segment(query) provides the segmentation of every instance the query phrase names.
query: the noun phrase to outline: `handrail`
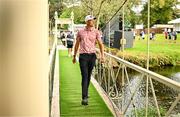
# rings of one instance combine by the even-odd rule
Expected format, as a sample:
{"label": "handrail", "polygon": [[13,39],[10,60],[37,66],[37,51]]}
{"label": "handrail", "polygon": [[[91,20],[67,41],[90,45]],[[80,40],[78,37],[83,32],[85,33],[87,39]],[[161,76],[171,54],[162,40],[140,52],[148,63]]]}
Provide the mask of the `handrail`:
{"label": "handrail", "polygon": [[131,68],[139,72],[149,76],[153,79],[159,81],[159,82],[164,84],[178,91],[180,91],[180,83],[166,77],[151,71],[146,69],[134,64],[120,58],[116,56],[110,54],[106,52],[104,52],[104,54],[113,58],[119,61],[119,62],[124,64],[130,68]]}
{"label": "handrail", "polygon": [[[55,64],[56,54],[56,43],[54,40],[53,46],[50,52],[49,59],[49,68],[48,72],[49,76],[49,114],[52,114],[51,113],[51,107],[52,101],[53,89],[54,75]],[[48,115],[50,116],[52,115],[50,115]]]}
{"label": "handrail", "polygon": [[[105,56],[108,59],[110,59],[110,61],[103,64],[99,64],[99,60],[96,64],[97,64],[95,67],[94,74],[93,74],[96,79],[103,88],[104,90],[109,96],[112,100],[117,100],[121,102],[116,105],[125,116],[126,114],[126,113],[132,103],[135,113],[136,117],[137,115],[136,105],[135,102],[134,97],[140,87],[141,82],[136,86],[133,87],[133,90],[130,84],[129,76],[127,71],[127,67],[128,68],[132,69],[142,74],[140,80],[141,81],[144,79],[146,83],[146,99],[150,96],[147,95],[149,91],[149,87],[147,84],[151,83],[150,84],[150,85],[152,92],[155,106],[156,106],[157,112],[159,117],[161,117],[155,90],[153,85],[152,79],[167,86],[175,91],[177,91],[177,94],[180,95],[180,83],[173,80],[169,78],[156,73],[129,62],[123,59],[113,55],[106,52],[104,52]],[[175,98],[176,98],[167,112],[165,116],[167,116],[171,113],[174,108],[178,103],[180,99],[178,95],[178,98],[174,97]],[[124,95],[125,91],[124,89],[126,85],[127,87],[128,85],[130,95],[131,95],[129,99],[124,99]],[[119,65],[117,72],[115,73],[112,65],[109,64],[113,63],[111,61],[113,58]],[[121,79],[122,81],[120,88],[121,86],[120,90],[119,88],[117,80],[120,73],[121,73],[122,73]],[[127,83],[125,86],[124,81],[126,77]],[[147,106],[149,102],[146,100],[146,104]],[[123,100],[126,100],[126,104],[122,103],[125,101]],[[98,51],[99,53],[99,49],[95,49]],[[146,110],[146,116],[148,112]],[[122,71],[120,72],[120,68]]]}
{"label": "handrail", "polygon": [[55,53],[56,47],[56,43],[54,41],[53,46],[50,52],[49,57],[49,69],[50,71],[50,67],[53,61],[53,57]]}

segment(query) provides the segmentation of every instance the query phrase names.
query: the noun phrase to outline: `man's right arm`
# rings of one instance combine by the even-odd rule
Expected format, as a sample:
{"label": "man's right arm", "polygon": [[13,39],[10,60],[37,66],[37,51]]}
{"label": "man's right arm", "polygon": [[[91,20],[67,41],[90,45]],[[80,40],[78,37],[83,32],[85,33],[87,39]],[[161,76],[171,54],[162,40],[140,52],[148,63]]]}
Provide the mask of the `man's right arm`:
{"label": "man's right arm", "polygon": [[74,50],[73,61],[74,65],[76,62],[76,58],[77,52],[79,48],[80,42],[80,38],[78,36],[75,43]]}

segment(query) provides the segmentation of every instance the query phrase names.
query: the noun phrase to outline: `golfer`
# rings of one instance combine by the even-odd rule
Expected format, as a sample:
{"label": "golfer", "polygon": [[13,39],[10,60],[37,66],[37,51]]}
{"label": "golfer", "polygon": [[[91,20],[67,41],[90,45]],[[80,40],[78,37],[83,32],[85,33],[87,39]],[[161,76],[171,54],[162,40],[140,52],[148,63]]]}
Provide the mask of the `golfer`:
{"label": "golfer", "polygon": [[82,88],[82,99],[81,104],[84,105],[88,105],[88,90],[90,82],[90,80],[93,68],[95,64],[96,58],[96,42],[99,46],[100,50],[100,58],[101,62],[104,62],[104,47],[101,40],[101,36],[100,32],[96,29],[95,30],[94,23],[95,17],[91,15],[89,15],[85,17],[85,19],[86,25],[84,29],[80,30],[77,34],[76,42],[75,44],[74,51],[73,60],[72,60],[75,65],[76,61],[76,57],[79,46],[80,46],[79,54],[80,52],[79,60],[81,73],[82,79],[82,84],[81,82]]}

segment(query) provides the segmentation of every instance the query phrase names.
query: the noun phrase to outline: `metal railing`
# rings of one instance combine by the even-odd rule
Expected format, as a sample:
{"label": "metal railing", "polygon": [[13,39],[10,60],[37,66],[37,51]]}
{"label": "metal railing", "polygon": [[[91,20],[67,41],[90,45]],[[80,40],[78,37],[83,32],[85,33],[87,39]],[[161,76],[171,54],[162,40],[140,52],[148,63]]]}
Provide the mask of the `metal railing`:
{"label": "metal railing", "polygon": [[[168,78],[151,71],[138,66],[120,58],[115,56],[108,53],[105,53],[106,61],[103,65],[97,60],[95,68],[93,74],[94,77],[107,94],[109,97],[119,110],[124,116],[129,115],[138,117],[138,111],[145,109],[147,111],[144,111],[146,117],[147,115],[148,117],[148,108],[150,105],[150,102],[154,101],[151,105],[155,105],[156,114],[158,114],[155,116],[161,117],[160,108],[159,106],[160,102],[158,102],[157,98],[157,94],[159,91],[153,86],[156,84],[165,86],[165,87],[174,92],[173,99],[171,99],[172,103],[170,104],[166,110],[167,111],[165,115],[166,117],[170,115],[179,102],[180,98],[180,83]],[[133,72],[131,71],[138,73],[138,78],[133,78],[131,74]],[[137,103],[139,99],[137,98],[141,98],[144,100],[139,100],[145,103],[141,105]],[[144,95],[140,95],[138,91],[143,89]],[[111,64],[115,61],[118,67],[116,68]]]}

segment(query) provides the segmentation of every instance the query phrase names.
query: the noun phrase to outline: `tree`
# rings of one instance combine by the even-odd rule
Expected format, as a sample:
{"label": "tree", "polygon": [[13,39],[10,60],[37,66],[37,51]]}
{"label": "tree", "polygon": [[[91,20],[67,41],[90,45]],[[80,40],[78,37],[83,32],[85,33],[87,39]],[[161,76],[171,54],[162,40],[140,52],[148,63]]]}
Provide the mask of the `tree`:
{"label": "tree", "polygon": [[129,24],[130,27],[128,28],[134,28],[135,25],[138,24],[142,23],[142,21],[139,15],[140,14],[138,14],[134,11],[132,9],[133,7],[138,6],[140,5],[142,1],[140,0],[129,0],[125,7],[125,24]]}
{"label": "tree", "polygon": [[[153,26],[155,24],[167,24],[168,22],[169,21],[176,17],[175,13],[174,15],[174,11],[173,7],[176,5],[177,1],[175,0],[151,0],[150,9],[150,25]],[[143,22],[143,24],[147,27],[148,12],[147,8],[148,10],[148,4],[147,2],[144,6],[144,8],[141,13],[142,14],[141,18]]]}
{"label": "tree", "polygon": [[81,7],[79,6],[80,7],[75,6],[77,7],[69,8],[65,8],[60,16],[62,18],[70,18],[71,16],[71,12],[74,11],[74,22],[75,24],[79,24],[84,23],[84,18],[86,14],[84,13],[86,12],[83,12]]}
{"label": "tree", "polygon": [[[97,22],[96,27],[100,27],[104,26],[106,22],[110,19],[119,8],[122,4],[125,1],[123,0],[90,0],[80,0],[82,2],[81,3],[80,6],[68,7],[64,8],[62,13],[61,16],[62,17],[70,17],[71,10],[72,11],[74,11],[75,17],[75,23],[84,23],[84,17],[89,14],[90,14],[94,15],[97,19]],[[132,7],[132,5],[136,4],[141,0],[127,0],[131,2],[128,2],[126,3],[128,7],[130,8],[125,10],[127,11],[128,10]],[[68,4],[72,6],[71,3],[72,5],[75,1],[75,0],[67,0],[66,2],[65,2],[65,0],[63,1]],[[122,12],[122,10],[121,9],[117,15],[120,15]],[[131,13],[134,13],[134,12],[131,11]],[[77,1],[75,2],[80,1],[78,0],[76,0]],[[130,16],[132,16],[131,15],[127,14]],[[134,14],[132,15],[134,16],[135,16]],[[132,18],[131,22],[133,20]],[[135,19],[134,21],[136,21]]]}
{"label": "tree", "polygon": [[55,24],[54,14],[56,10],[58,13],[59,16],[62,12],[65,6],[61,3],[63,1],[59,0],[49,0],[49,21],[51,26],[54,26]]}
{"label": "tree", "polygon": [[[96,27],[98,27],[99,24],[101,28],[103,26],[108,22],[106,21],[110,21],[109,20],[119,8],[123,4],[124,0],[117,0],[119,1],[115,0],[91,0],[92,1],[92,5],[89,5],[88,2],[89,0],[83,0],[84,4],[82,5],[84,5],[84,9],[86,9],[86,10],[87,14],[88,12],[87,10],[89,10],[91,9],[93,13],[97,18],[97,23]],[[132,16],[126,13],[132,13],[134,17],[135,15],[135,14],[131,9],[133,5],[137,4],[142,0],[128,0],[128,2],[126,2],[125,7],[126,5],[125,10],[126,8],[125,12],[126,16]],[[122,14],[122,9],[118,12],[117,16],[118,15]],[[88,9],[87,9],[86,8],[89,7],[93,7]],[[129,17],[125,19],[127,19],[131,17]],[[132,21],[131,19],[130,22]],[[128,10],[127,8],[128,6]]]}
{"label": "tree", "polygon": [[[119,1],[115,0],[103,0],[105,1],[101,0],[93,0],[93,4],[92,7],[93,5],[92,11],[93,9],[93,14],[99,19],[97,20],[100,24],[100,27],[104,26],[106,22],[110,19],[119,8],[122,4],[124,1],[125,0],[117,0]],[[98,25],[97,26],[98,28]]]}

